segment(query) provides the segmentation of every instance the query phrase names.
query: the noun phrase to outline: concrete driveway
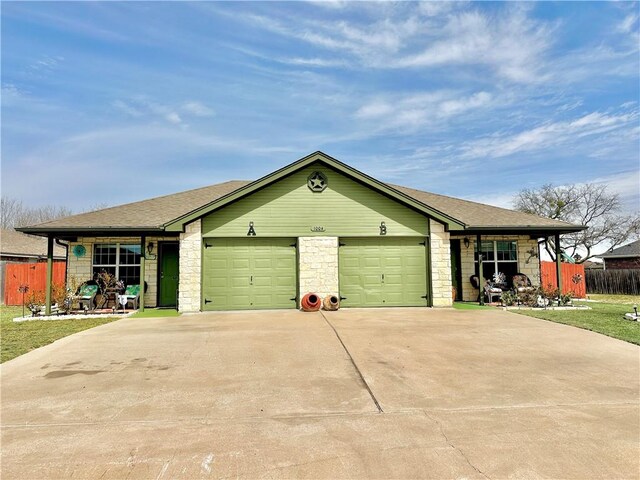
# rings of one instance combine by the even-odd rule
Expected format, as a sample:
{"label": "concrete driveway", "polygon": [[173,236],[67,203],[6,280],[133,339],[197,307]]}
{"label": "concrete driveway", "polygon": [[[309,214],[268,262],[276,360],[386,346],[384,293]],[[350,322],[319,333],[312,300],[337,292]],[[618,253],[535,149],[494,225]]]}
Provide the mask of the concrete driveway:
{"label": "concrete driveway", "polygon": [[579,329],[504,312],[413,309],[353,309],[321,314],[290,311],[201,314],[159,319],[127,319],[76,334],[2,365],[2,478],[351,478],[640,478],[640,349],[633,345]]}

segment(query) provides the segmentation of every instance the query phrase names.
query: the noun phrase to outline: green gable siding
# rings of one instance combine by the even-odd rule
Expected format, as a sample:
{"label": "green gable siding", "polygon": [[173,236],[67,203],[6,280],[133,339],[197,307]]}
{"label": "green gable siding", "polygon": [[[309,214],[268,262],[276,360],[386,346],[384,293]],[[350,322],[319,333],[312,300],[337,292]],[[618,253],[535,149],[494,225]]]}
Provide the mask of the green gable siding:
{"label": "green gable siding", "polygon": [[[428,234],[427,217],[323,165],[312,165],[300,171],[204,217],[202,224],[203,237],[243,237],[247,235],[249,222],[253,222],[258,237],[307,236],[380,236],[380,222],[385,222],[388,236],[424,236]],[[324,192],[312,192],[307,186],[307,179],[314,171],[320,171],[327,177],[328,185]],[[323,227],[324,231],[314,231],[313,227]]]}

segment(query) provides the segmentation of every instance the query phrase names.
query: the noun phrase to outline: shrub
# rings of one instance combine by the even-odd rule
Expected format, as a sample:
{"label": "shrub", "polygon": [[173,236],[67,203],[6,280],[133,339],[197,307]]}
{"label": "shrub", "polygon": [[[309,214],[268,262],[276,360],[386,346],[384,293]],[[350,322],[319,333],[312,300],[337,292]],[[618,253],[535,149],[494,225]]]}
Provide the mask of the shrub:
{"label": "shrub", "polygon": [[511,306],[515,304],[517,300],[517,295],[514,293],[510,291],[506,291],[502,293],[501,300],[503,306]]}

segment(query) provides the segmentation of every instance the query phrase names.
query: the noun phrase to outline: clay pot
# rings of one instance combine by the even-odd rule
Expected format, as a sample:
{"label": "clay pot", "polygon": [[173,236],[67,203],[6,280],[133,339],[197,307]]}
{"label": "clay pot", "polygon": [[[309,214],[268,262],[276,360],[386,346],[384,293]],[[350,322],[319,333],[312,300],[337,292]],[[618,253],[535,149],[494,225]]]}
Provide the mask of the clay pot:
{"label": "clay pot", "polygon": [[324,310],[333,311],[340,309],[339,308],[340,301],[338,296],[334,295],[328,295],[324,298],[323,303],[323,308]]}
{"label": "clay pot", "polygon": [[322,301],[318,295],[314,293],[308,293],[303,296],[301,303],[301,309],[304,311],[318,311],[322,305]]}

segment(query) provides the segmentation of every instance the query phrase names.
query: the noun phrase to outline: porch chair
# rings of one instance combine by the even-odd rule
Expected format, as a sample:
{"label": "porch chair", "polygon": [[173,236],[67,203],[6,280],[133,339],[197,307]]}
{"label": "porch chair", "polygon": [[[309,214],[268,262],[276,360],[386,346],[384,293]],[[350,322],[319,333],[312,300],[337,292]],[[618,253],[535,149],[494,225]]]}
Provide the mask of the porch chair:
{"label": "porch chair", "polygon": [[95,297],[98,291],[98,285],[93,285],[85,284],[80,287],[77,295],[73,297],[73,301],[77,301],[80,309],[85,309],[85,303],[88,310],[93,310],[93,308]]}
{"label": "porch chair", "polygon": [[531,292],[536,289],[532,286],[532,283],[528,276],[522,273],[516,273],[512,278],[513,286],[517,294],[522,293]]}
{"label": "porch chair", "polygon": [[493,298],[496,297],[500,301],[503,291],[502,289],[495,286],[490,282],[486,281],[484,288],[484,293],[489,303],[493,303],[494,302]]}
{"label": "porch chair", "polygon": [[[133,310],[138,310],[138,305],[140,294],[140,287],[139,283],[134,285],[128,285],[123,294],[119,296],[119,301],[121,305],[125,308],[128,303],[131,302]],[[127,300],[123,303],[122,301],[123,296]]]}

